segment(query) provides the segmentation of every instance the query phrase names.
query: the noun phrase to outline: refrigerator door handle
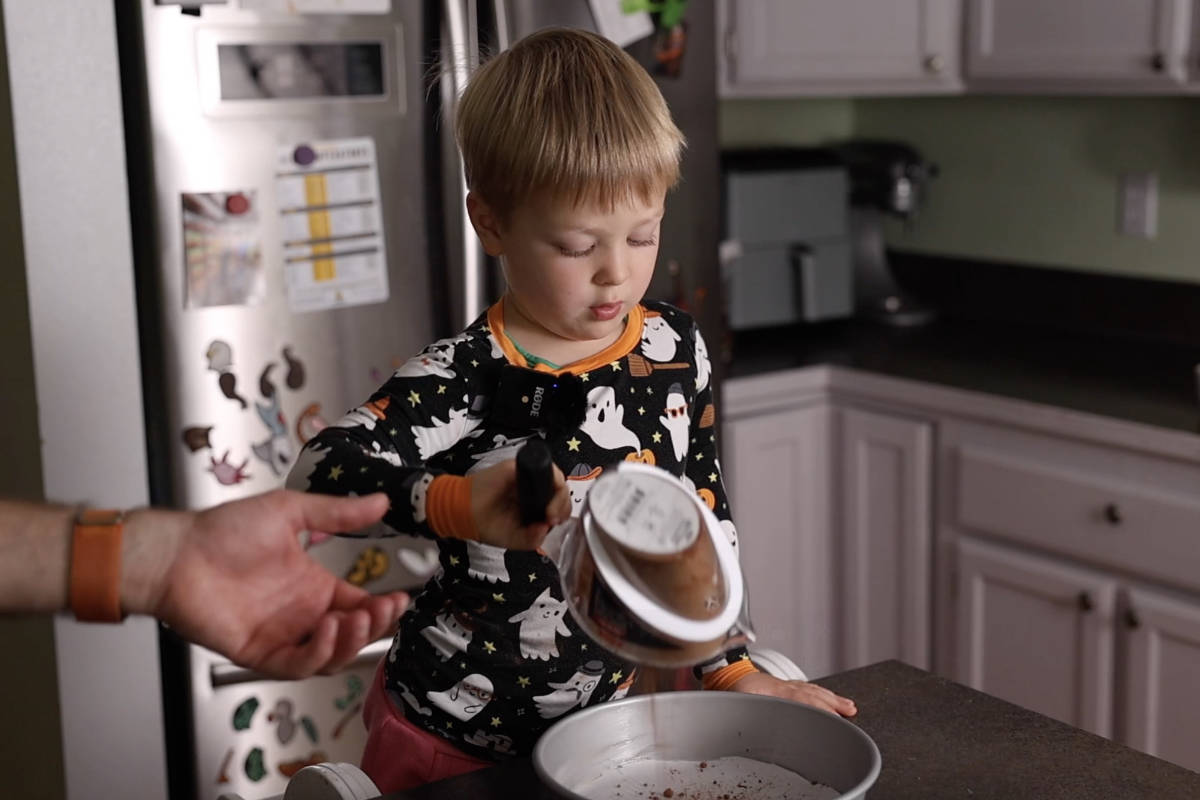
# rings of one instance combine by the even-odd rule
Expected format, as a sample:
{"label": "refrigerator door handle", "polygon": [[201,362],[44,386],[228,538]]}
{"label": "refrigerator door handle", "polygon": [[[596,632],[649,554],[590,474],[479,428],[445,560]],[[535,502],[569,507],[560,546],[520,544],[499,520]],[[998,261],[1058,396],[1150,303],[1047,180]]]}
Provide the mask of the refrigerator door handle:
{"label": "refrigerator door handle", "polygon": [[[235,684],[253,682],[274,679],[248,668],[226,661],[210,664],[209,676],[212,689]],[[388,652],[393,640],[391,636],[366,644],[353,659],[343,667],[343,671],[374,664]]]}
{"label": "refrigerator door handle", "polygon": [[509,20],[505,0],[493,0],[493,14],[496,28],[495,32],[496,46],[500,52],[506,50],[512,45],[511,39]]}
{"label": "refrigerator door handle", "polygon": [[451,90],[445,100],[446,116],[444,130],[450,139],[445,149],[453,153],[453,167],[456,172],[460,227],[457,245],[460,249],[461,273],[459,283],[461,291],[461,318],[454,320],[457,329],[465,328],[482,313],[484,305],[484,282],[485,257],[465,208],[468,190],[462,158],[453,140],[453,123],[459,99],[479,61],[477,8],[474,0],[443,0],[443,7],[445,30],[449,43],[449,51],[443,54],[443,79],[449,79]]}

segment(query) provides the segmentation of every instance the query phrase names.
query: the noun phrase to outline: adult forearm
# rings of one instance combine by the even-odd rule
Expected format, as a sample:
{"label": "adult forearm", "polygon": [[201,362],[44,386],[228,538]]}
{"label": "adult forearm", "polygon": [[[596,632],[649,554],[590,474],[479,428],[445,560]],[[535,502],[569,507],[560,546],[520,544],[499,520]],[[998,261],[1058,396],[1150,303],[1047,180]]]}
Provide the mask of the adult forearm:
{"label": "adult forearm", "polygon": [[73,508],[0,500],[0,613],[53,612],[66,607],[68,599],[70,543],[74,514]]}
{"label": "adult forearm", "polygon": [[[71,548],[75,508],[0,500],[0,613],[55,612],[69,607]],[[190,518],[188,513],[142,509],[126,515],[122,540],[120,598],[124,613],[152,613],[163,590],[163,582],[178,546],[178,541]]]}

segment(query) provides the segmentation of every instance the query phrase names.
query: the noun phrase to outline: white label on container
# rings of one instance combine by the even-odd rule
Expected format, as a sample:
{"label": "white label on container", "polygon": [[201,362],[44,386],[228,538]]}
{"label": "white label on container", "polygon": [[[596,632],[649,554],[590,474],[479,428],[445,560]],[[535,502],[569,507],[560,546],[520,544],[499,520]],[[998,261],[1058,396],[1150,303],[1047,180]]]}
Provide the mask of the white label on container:
{"label": "white label on container", "polygon": [[589,509],[596,523],[614,540],[627,548],[650,555],[669,555],[681,552],[696,542],[700,528],[699,514],[685,487],[670,480],[647,473],[619,470],[597,480],[589,497]]}

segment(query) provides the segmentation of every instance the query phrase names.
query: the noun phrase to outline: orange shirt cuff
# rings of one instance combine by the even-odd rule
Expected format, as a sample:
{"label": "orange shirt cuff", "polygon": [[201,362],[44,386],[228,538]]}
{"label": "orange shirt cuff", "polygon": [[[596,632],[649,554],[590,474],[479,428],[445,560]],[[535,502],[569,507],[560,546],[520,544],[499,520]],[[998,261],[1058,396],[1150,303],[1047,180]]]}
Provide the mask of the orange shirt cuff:
{"label": "orange shirt cuff", "polygon": [[725,667],[703,676],[702,680],[703,690],[727,690],[745,675],[759,671],[755,665],[748,659],[739,659],[738,661]]}
{"label": "orange shirt cuff", "polygon": [[438,475],[431,483],[428,489],[426,501],[426,515],[430,526],[439,536],[478,541],[479,535],[472,516],[470,503],[472,478],[452,475]]}

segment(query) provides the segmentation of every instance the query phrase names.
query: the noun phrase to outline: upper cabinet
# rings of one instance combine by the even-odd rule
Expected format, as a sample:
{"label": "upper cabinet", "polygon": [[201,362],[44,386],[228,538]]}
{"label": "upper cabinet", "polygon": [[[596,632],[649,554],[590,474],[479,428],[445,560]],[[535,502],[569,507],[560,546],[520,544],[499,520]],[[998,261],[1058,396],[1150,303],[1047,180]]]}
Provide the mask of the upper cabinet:
{"label": "upper cabinet", "polygon": [[1182,94],[1200,92],[1200,0],[717,0],[720,42],[718,87],[722,97],[789,97],[951,93],[958,92]]}
{"label": "upper cabinet", "polygon": [[898,93],[925,94],[960,91],[960,21],[960,0],[733,0],[718,1],[718,27],[723,36],[719,67],[718,89],[723,97],[762,97]]}
{"label": "upper cabinet", "polygon": [[969,88],[1011,91],[1177,91],[1188,81],[1193,0],[1022,0],[966,0],[965,71]]}

